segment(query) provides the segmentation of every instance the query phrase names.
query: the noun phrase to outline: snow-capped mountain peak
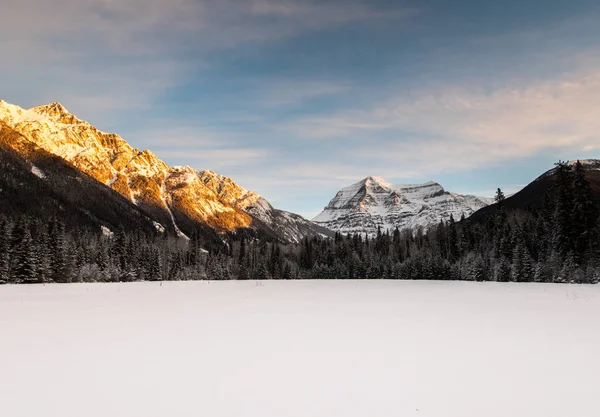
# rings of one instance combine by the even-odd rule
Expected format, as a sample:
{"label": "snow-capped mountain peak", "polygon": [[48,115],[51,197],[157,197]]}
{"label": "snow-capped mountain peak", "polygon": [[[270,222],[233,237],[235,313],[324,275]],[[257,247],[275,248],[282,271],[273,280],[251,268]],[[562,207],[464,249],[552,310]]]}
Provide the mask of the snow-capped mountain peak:
{"label": "snow-capped mountain peak", "polygon": [[257,218],[261,226],[290,241],[297,241],[306,235],[320,234],[322,229],[299,216],[293,217],[284,229],[274,223],[284,213],[276,210],[258,194],[248,191],[229,178],[208,170],[199,172],[189,166],[179,167],[170,167],[149,150],[135,149],[119,136],[113,133],[105,133],[68,112],[64,106],[57,102],[35,107],[27,110],[0,100],[0,121],[26,139],[45,151],[60,157],[81,171],[116,191],[140,209],[144,210],[161,227],[181,235],[183,229],[192,229],[195,223],[204,224],[220,231],[232,231],[240,228],[251,227]]}
{"label": "snow-capped mountain peak", "polygon": [[65,115],[71,115],[65,107],[61,103],[57,102],[52,102],[52,103],[45,105],[35,107],[30,109],[40,114],[44,114],[50,117],[54,117],[58,118]]}
{"label": "snow-capped mountain peak", "polygon": [[340,190],[320,214],[314,218],[313,222],[333,230],[345,233],[365,233],[371,235],[376,234],[378,229],[389,230],[430,226],[453,216],[458,219],[463,215],[468,216],[477,210],[491,203],[491,199],[447,192],[439,183],[432,181],[422,184],[401,184],[393,185],[382,178],[374,177],[368,177]]}
{"label": "snow-capped mountain peak", "polygon": [[389,183],[384,179],[380,177],[376,176],[370,176],[359,182],[367,186],[374,186],[389,187],[392,185]]}

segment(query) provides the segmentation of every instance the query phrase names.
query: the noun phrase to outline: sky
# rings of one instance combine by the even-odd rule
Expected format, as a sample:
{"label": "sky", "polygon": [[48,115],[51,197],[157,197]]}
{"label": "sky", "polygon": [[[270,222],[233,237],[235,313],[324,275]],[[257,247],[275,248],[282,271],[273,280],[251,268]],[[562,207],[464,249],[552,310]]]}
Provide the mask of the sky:
{"label": "sky", "polygon": [[372,175],[397,183],[439,182],[449,191],[489,196],[500,186],[507,194],[516,191],[561,160],[600,157],[600,3],[596,0],[470,0],[460,1],[438,0],[326,0],[0,0],[0,98],[26,108],[59,100],[69,111],[104,131],[117,132],[134,147],[151,150],[169,164],[213,170],[264,196],[276,207],[312,217],[319,213],[339,189]]}

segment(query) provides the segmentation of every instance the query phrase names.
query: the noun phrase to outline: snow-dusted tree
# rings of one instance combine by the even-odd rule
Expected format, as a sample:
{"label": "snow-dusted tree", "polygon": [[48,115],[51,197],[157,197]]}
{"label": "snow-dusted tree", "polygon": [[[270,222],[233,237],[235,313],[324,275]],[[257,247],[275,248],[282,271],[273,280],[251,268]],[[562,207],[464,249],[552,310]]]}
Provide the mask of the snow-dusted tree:
{"label": "snow-dusted tree", "polygon": [[0,285],[8,282],[9,278],[9,274],[10,248],[9,244],[10,240],[10,228],[8,223],[6,219],[0,217]]}
{"label": "snow-dusted tree", "polygon": [[511,279],[511,266],[509,262],[505,258],[501,257],[501,258],[496,259],[494,269],[494,280],[500,282],[509,282]]}
{"label": "snow-dusted tree", "polygon": [[572,223],[573,201],[573,178],[571,166],[565,162],[560,161],[556,164],[557,178],[555,188],[555,200],[553,218],[553,229],[552,244],[553,250],[559,254],[564,258],[567,254],[573,250],[573,236]]}
{"label": "snow-dusted tree", "polygon": [[533,281],[536,282],[544,282],[548,280],[548,276],[549,274],[546,267],[545,266],[544,262],[537,262],[534,269]]}
{"label": "snow-dusted tree", "polygon": [[521,238],[519,238],[513,251],[511,274],[511,281],[518,282],[528,282],[532,280],[533,276],[533,269],[531,257]]}
{"label": "snow-dusted tree", "polygon": [[562,267],[560,267],[558,273],[555,277],[555,282],[562,283],[567,283],[572,281],[575,271],[577,267],[575,262],[575,258],[573,253],[569,253],[565,258],[562,263]]}
{"label": "snow-dusted tree", "polygon": [[497,204],[498,204],[498,208],[501,208],[505,199],[505,196],[503,192],[500,188],[498,188],[494,199]]}
{"label": "snow-dusted tree", "polygon": [[573,205],[571,230],[573,237],[573,246],[575,261],[579,265],[583,260],[584,256],[589,249],[595,243],[598,231],[597,228],[598,223],[599,211],[593,196],[592,190],[589,182],[587,178],[582,164],[578,160],[574,167],[573,182]]}
{"label": "snow-dusted tree", "polygon": [[36,247],[33,242],[30,231],[28,227],[25,227],[18,231],[20,232],[19,240],[13,250],[12,263],[13,263],[12,274],[13,280],[18,283],[35,283],[39,281],[36,273],[37,259]]}
{"label": "snow-dusted tree", "polygon": [[475,281],[483,281],[488,280],[485,262],[480,254],[475,254],[471,262],[470,276],[470,280]]}
{"label": "snow-dusted tree", "polygon": [[65,225],[57,220],[50,222],[48,230],[48,244],[49,260],[48,277],[51,281],[58,282],[70,282],[70,272],[66,239]]}

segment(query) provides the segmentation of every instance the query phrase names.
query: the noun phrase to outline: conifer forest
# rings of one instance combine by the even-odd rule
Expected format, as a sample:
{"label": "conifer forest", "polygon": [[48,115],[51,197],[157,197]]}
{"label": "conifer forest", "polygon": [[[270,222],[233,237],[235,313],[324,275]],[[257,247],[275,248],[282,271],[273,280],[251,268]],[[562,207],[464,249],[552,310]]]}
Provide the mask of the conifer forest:
{"label": "conifer forest", "polygon": [[25,216],[0,218],[0,283],[43,283],[190,280],[340,279],[466,280],[473,281],[583,283],[600,282],[600,211],[582,166],[558,162],[554,186],[547,192],[542,208],[527,207],[521,210],[507,210],[503,205],[505,194],[498,188],[493,213],[482,218],[450,219],[428,229],[381,231],[374,237],[336,234],[334,238],[307,238],[296,244],[283,244],[274,240],[262,239],[246,230],[225,234],[220,241],[207,241],[202,233],[192,233],[188,240],[162,233],[150,234],[118,230],[112,235],[81,227],[68,227],[58,220],[47,222]]}

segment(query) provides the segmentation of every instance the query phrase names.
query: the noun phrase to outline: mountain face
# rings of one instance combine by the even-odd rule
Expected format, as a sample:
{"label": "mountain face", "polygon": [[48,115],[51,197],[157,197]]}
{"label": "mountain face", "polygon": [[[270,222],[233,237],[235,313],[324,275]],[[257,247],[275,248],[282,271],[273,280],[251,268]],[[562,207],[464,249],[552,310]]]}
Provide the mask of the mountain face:
{"label": "mountain face", "polygon": [[413,185],[393,185],[378,177],[369,177],[339,191],[322,212],[311,221],[338,232],[345,233],[365,233],[371,235],[376,234],[379,227],[382,231],[407,228],[427,227],[438,223],[442,220],[449,220],[451,214],[457,221],[463,215],[468,216],[491,203],[492,199],[452,193],[445,191],[441,185],[435,182]]}
{"label": "mountain face", "polygon": [[[557,179],[556,173],[558,169],[552,168],[541,175],[525,187],[520,191],[505,199],[502,206],[507,210],[516,211],[531,208],[537,209],[542,208],[547,194],[551,197],[554,191],[554,184]],[[590,183],[594,195],[600,205],[600,160],[594,159],[580,160],[586,173],[586,177]],[[497,212],[497,205],[493,204],[485,207],[473,214],[470,220],[475,221],[480,221]],[[569,165],[574,165],[576,161],[568,161]]]}
{"label": "mountain face", "polygon": [[[30,158],[34,148],[59,157],[78,170],[118,193],[148,217],[159,231],[167,231],[183,236],[197,225],[205,225],[220,232],[233,231],[242,228],[258,228],[287,242],[295,242],[307,235],[331,233],[300,217],[274,209],[267,201],[257,194],[243,188],[230,179],[210,171],[197,171],[189,167],[170,167],[149,150],[141,151],[132,147],[118,135],[101,131],[70,113],[58,102],[26,110],[0,100],[0,121],[6,129],[23,138],[31,149],[27,156],[21,146],[10,147],[25,158]],[[281,218],[290,219],[286,226],[277,222]]]}
{"label": "mountain face", "polygon": [[43,150],[0,121],[0,214],[15,218],[25,215],[47,221],[53,218],[60,218],[70,227],[83,225],[101,230],[114,230],[120,226],[129,231],[155,232],[155,225],[148,215],[119,194],[78,170],[62,159]]}

